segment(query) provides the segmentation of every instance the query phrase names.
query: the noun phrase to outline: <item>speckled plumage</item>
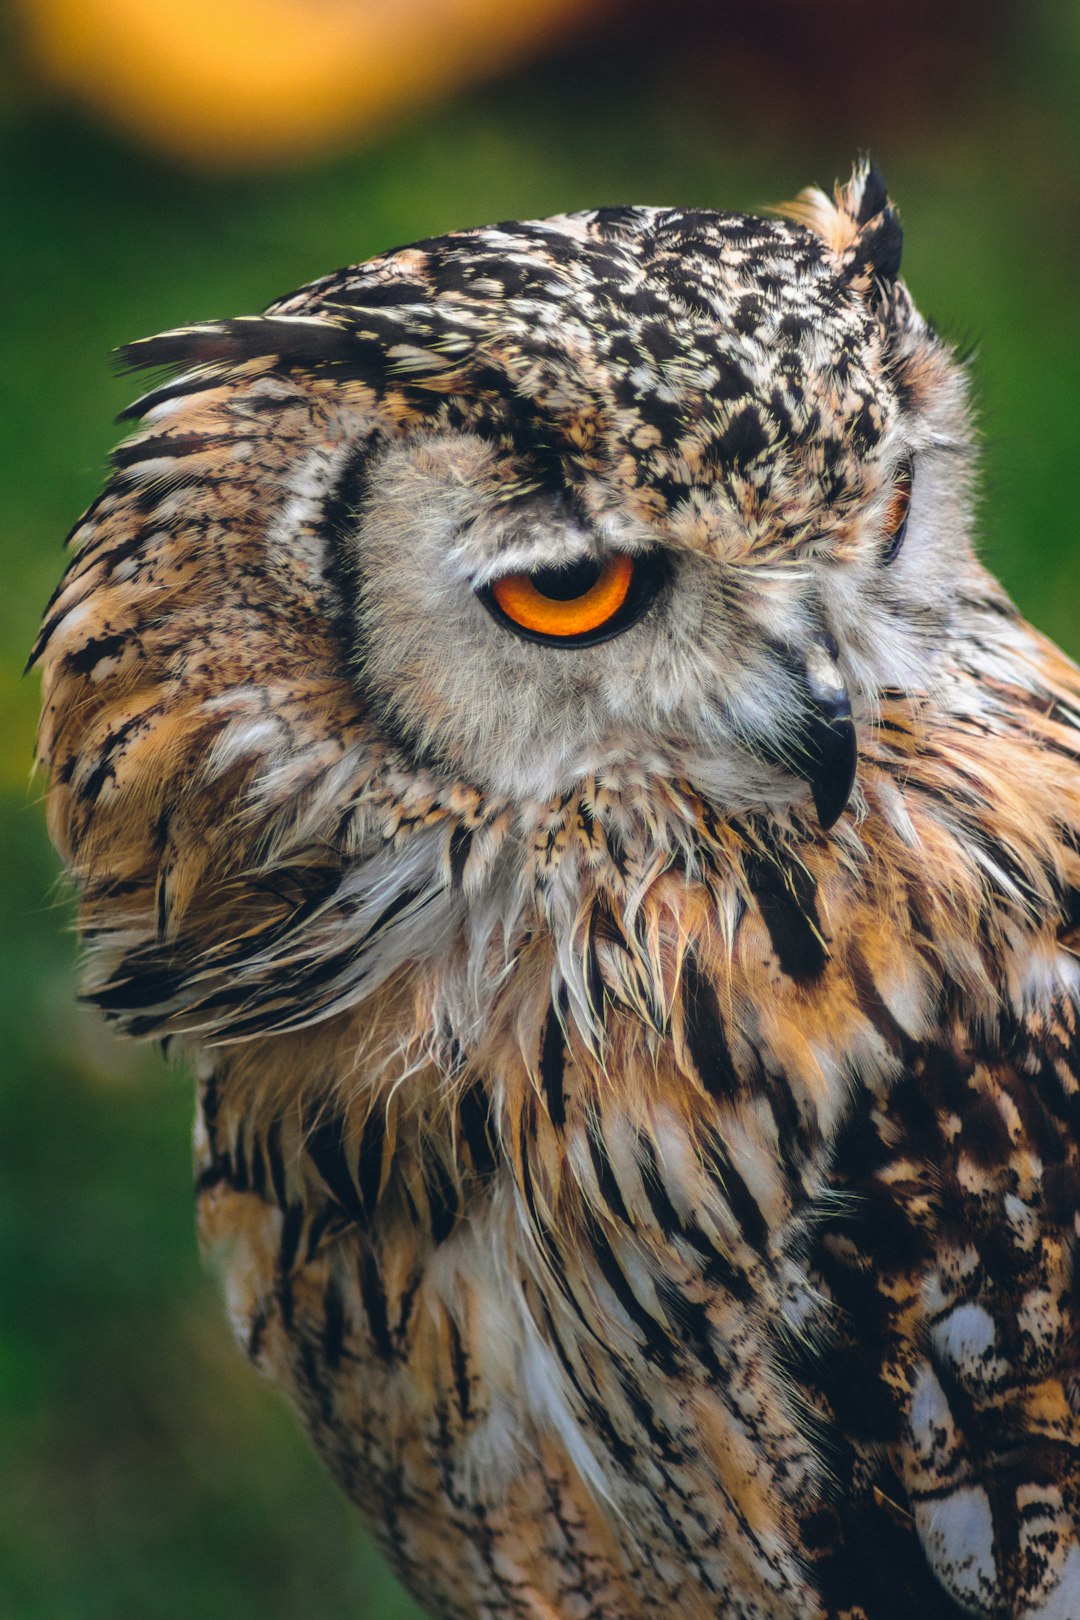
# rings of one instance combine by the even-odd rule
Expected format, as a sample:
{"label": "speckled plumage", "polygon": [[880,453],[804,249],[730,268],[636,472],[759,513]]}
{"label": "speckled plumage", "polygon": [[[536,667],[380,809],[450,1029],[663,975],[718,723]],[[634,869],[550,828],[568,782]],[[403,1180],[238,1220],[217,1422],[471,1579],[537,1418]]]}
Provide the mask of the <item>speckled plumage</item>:
{"label": "speckled plumage", "polygon": [[[631,1620],[658,1612],[730,1620],[1076,1620],[1080,1613],[1080,1364],[1073,1264],[1080,1207],[1077,895],[1080,885],[1080,673],[1021,619],[971,553],[972,436],[962,371],[898,282],[899,224],[874,171],[862,168],[833,200],[808,192],[786,219],[624,208],[456,233],[330,276],[250,319],[206,324],[131,346],[132,363],[181,369],[131,410],[143,422],[74,535],[75,555],[41,633],[50,829],[80,888],[89,997],[128,1032],[174,1041],[196,1064],[199,1218],[248,1353],[293,1399],[318,1448],[423,1603],[446,1620]],[[664,585],[644,618],[600,647],[544,648],[506,633],[476,594],[500,575],[613,551],[664,559]],[[915,474],[903,547],[885,545],[888,504],[907,457]],[[848,802],[843,749],[857,739],[857,777]],[[822,677],[851,698],[822,715]]]}

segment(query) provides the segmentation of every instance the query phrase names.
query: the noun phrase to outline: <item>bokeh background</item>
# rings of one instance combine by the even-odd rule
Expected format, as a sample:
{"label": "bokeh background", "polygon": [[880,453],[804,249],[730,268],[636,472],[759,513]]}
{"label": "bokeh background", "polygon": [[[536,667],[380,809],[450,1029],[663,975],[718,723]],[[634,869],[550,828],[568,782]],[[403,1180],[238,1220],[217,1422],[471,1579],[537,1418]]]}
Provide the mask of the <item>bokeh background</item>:
{"label": "bokeh background", "polygon": [[193,1239],[189,1171],[190,1081],[150,1055],[115,1042],[76,1002],[71,911],[43,832],[39,785],[29,779],[37,684],[20,673],[42,607],[62,566],[60,540],[96,490],[130,386],[109,367],[118,342],[194,318],[246,312],[330,268],[450,227],[618,201],[756,208],[844,173],[859,148],[873,150],[905,215],[905,270],[922,308],[971,353],[986,442],[983,550],[1028,614],[1080,655],[1080,579],[1080,7],[1072,0],[664,0],[26,0],[0,15],[0,1313],[0,1616],[5,1620],[191,1620],[402,1620],[415,1615],[271,1392],[260,1385],[230,1342],[213,1281],[201,1270]]}

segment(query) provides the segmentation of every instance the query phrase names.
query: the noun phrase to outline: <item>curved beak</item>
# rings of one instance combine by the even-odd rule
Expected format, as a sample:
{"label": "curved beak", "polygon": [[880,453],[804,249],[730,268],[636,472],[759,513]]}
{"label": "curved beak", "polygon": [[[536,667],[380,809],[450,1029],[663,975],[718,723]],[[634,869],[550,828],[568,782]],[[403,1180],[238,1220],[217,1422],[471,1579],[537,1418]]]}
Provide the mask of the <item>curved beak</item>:
{"label": "curved beak", "polygon": [[820,826],[826,832],[836,823],[849,801],[855,780],[857,767],[857,735],[848,694],[838,667],[836,645],[830,636],[812,644],[801,671],[805,681],[808,708],[793,765],[809,784]]}

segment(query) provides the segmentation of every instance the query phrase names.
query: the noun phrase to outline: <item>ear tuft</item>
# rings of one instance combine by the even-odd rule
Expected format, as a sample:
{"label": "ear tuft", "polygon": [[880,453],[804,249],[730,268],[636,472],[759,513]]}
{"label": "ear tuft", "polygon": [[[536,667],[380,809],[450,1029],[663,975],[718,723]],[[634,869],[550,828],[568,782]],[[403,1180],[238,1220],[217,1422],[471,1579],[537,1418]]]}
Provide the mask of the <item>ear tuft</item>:
{"label": "ear tuft", "polygon": [[887,190],[883,176],[878,167],[868,160],[861,165],[857,165],[848,189],[853,194],[851,199],[853,204],[855,189],[861,185],[861,193],[857,208],[853,208],[857,222],[863,226],[889,206]]}
{"label": "ear tuft", "polygon": [[802,191],[794,202],[784,205],[779,212],[817,234],[839,262],[838,267],[849,276],[867,271],[877,282],[890,283],[899,274],[902,246],[902,229],[897,211],[891,203],[880,170],[865,157],[856,164],[848,184],[836,186],[831,198],[815,186]]}

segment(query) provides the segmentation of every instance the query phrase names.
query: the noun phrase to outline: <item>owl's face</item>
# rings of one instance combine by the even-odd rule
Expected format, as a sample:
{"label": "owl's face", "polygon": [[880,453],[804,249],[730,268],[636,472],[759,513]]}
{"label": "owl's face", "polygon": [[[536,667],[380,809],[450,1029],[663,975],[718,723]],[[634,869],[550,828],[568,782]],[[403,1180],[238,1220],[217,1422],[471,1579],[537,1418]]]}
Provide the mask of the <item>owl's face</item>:
{"label": "owl's face", "polygon": [[[627,209],[446,239],[403,270],[393,257],[319,296],[363,327],[366,308],[404,328],[385,333],[389,370],[423,378],[426,368],[454,363],[428,385],[444,397],[421,421],[381,429],[353,453],[332,539],[339,552],[347,659],[369,709],[386,735],[414,763],[511,801],[545,801],[587,777],[688,780],[724,814],[800,803],[812,796],[825,823],[844,810],[856,770],[857,727],[873,716],[882,689],[930,691],[941,677],[958,572],[964,566],[969,452],[961,383],[902,291],[877,281],[855,250],[841,263],[809,228],[737,217]],[[891,250],[892,218],[874,200],[878,253]],[[427,297],[421,305],[395,280],[418,276]]]}
{"label": "owl's face", "polygon": [[711,467],[693,487],[693,512],[660,524],[633,510],[618,462],[559,489],[504,493],[532,480],[528,446],[511,453],[470,432],[423,433],[379,450],[367,467],[365,493],[341,538],[352,667],[380,725],[408,758],[514,802],[546,800],[590,776],[687,779],[725,813],[781,806],[815,793],[830,825],[844,808],[854,773],[854,738],[845,728],[871,716],[880,689],[927,690],[937,681],[950,618],[950,559],[965,528],[966,486],[957,473],[958,442],[891,411],[876,456],[850,459],[843,499],[831,501],[804,458],[782,445],[765,473],[762,490]]}
{"label": "owl's face", "polygon": [[[989,585],[969,551],[970,437],[962,373],[896,281],[900,228],[874,171],[861,170],[834,201],[808,192],[787,221],[633,207],[452,234],[324,279],[253,318],[191,328],[131,347],[133,363],[182,368],[134,408],[145,427],[118,452],[115,477],[75,532],[80,550],[46,625],[48,692],[41,751],[53,769],[53,833],[78,867],[104,970],[102,1000],[139,1029],[167,1028],[177,1008],[214,1005],[201,1027],[269,1028],[270,1013],[236,1015],[260,986],[309,1021],[452,942],[464,916],[459,881],[470,850],[473,902],[502,874],[497,931],[507,941],[524,906],[551,900],[527,851],[555,859],[551,817],[588,781],[625,840],[640,829],[643,883],[672,805],[695,801],[694,828],[762,815],[800,837],[847,836],[865,806],[860,769],[883,707],[898,696],[931,704],[956,681],[956,647],[994,642],[984,625]],[[566,866],[566,918],[577,928],[588,882],[630,885],[613,854],[605,877],[592,851],[589,879]]]}

